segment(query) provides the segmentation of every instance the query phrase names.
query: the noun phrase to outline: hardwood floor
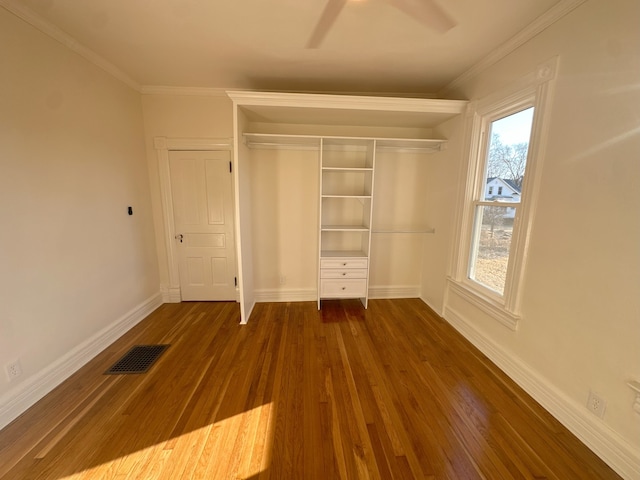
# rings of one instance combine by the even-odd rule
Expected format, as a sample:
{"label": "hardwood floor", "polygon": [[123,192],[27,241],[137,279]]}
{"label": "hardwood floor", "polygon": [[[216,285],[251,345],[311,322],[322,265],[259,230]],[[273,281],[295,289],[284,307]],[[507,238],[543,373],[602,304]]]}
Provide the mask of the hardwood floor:
{"label": "hardwood floor", "polygon": [[[164,305],[0,433],[0,479],[332,479],[389,478],[468,479],[612,479],[618,476],[463,338],[418,299],[372,301],[365,312],[357,301],[325,302],[319,313],[314,302],[257,304],[249,325],[238,326],[239,308],[235,303],[185,303]],[[169,348],[147,374],[106,376],[102,373],[134,344],[171,343]]]}

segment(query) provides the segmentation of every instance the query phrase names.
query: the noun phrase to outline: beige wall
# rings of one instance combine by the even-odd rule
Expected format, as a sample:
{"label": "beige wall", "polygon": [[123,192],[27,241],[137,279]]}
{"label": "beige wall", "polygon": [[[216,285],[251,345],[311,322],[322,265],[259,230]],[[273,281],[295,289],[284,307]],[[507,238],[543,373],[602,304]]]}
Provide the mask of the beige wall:
{"label": "beige wall", "polygon": [[142,95],[142,101],[144,120],[144,134],[150,182],[158,261],[161,285],[169,287],[169,273],[167,260],[166,237],[165,233],[157,155],[154,145],[154,137],[160,137],[186,139],[204,138],[229,139],[233,138],[233,113],[231,100],[223,92],[218,96],[158,95]]}
{"label": "beige wall", "polygon": [[464,116],[460,115],[440,125],[436,131],[437,135],[448,140],[446,149],[434,155],[429,163],[425,184],[425,194],[426,216],[430,224],[435,230],[434,235],[426,235],[424,239],[424,256],[422,265],[421,298],[441,316],[443,312],[443,305],[447,274],[453,247],[454,231],[457,227],[455,214],[458,197],[458,185],[461,162],[463,155]]}
{"label": "beige wall", "polygon": [[272,150],[250,150],[250,159],[252,172],[251,183],[252,240],[254,285],[256,292],[278,290],[287,292],[295,298],[314,299],[317,281],[318,207],[318,151]]}
{"label": "beige wall", "polygon": [[[5,406],[5,401],[70,351],[158,293],[158,277],[144,146],[140,95],[42,33],[0,8],[0,55],[3,65],[0,77],[0,214],[3,223],[0,244],[0,366],[19,358],[24,374],[10,384],[0,373],[0,412]],[[127,206],[133,206],[134,216],[127,216]]]}
{"label": "beige wall", "polygon": [[[428,181],[428,173],[432,162],[436,161],[438,153],[415,153],[378,151],[376,155],[374,195],[373,228],[377,230],[410,231],[426,231],[434,227],[432,219],[428,217],[425,197]],[[423,249],[426,238],[434,236],[430,233],[373,233],[371,246],[370,295],[383,294],[414,296],[419,296],[422,271]]]}
{"label": "beige wall", "polygon": [[[451,295],[449,303],[477,333],[479,338],[498,349],[502,356],[543,382],[545,388],[555,392],[559,403],[575,409],[576,416],[611,438],[622,438],[640,459],[640,416],[632,410],[634,395],[626,383],[630,378],[640,380],[640,72],[640,2],[619,0],[610,1],[594,0],[588,2],[501,61],[461,86],[454,96],[476,100],[496,91],[531,71],[539,64],[559,54],[559,71],[549,124],[550,131],[540,188],[540,196],[534,221],[524,284],[523,315],[518,332],[510,331],[460,298]],[[585,411],[589,388],[597,392],[608,402],[603,422]],[[428,299],[442,299],[446,270],[440,265],[430,272]],[[461,188],[459,167],[434,172],[440,184],[455,183]]]}

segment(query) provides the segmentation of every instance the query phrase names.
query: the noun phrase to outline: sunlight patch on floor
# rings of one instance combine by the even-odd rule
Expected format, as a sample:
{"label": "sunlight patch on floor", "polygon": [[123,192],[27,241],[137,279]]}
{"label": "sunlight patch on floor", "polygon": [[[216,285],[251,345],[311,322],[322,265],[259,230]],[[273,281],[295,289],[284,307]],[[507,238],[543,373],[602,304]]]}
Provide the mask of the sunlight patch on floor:
{"label": "sunlight patch on floor", "polygon": [[110,461],[67,476],[60,480],[83,480],[108,477],[124,480],[131,478],[142,478],[146,480],[168,478],[204,478],[208,479],[225,478],[247,479],[256,477],[268,468],[271,462],[275,420],[275,409],[273,403],[268,403],[172,438],[114,459]]}

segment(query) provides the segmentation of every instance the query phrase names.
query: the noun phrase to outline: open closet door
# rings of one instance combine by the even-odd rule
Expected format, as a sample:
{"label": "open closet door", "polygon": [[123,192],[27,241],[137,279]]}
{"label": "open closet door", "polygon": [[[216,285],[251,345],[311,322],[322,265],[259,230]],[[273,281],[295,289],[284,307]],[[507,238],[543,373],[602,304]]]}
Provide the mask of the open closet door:
{"label": "open closet door", "polygon": [[251,205],[251,166],[248,149],[242,140],[242,133],[245,129],[247,121],[244,114],[234,102],[234,157],[235,173],[234,177],[235,187],[237,260],[238,264],[238,282],[241,312],[241,324],[247,324],[255,303],[255,297],[253,279],[252,235],[251,222],[252,218]]}

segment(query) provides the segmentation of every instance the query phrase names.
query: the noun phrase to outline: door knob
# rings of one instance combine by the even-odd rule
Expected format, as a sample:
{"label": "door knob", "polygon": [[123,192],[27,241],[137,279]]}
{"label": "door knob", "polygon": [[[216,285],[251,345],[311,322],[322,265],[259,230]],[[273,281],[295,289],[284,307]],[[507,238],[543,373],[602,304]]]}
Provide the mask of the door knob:
{"label": "door knob", "polygon": [[175,234],[175,239],[179,240],[181,244],[182,242],[183,244],[183,234],[177,234],[176,236]]}

